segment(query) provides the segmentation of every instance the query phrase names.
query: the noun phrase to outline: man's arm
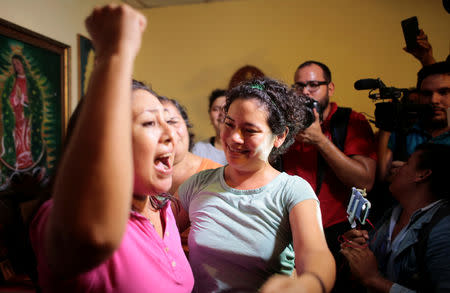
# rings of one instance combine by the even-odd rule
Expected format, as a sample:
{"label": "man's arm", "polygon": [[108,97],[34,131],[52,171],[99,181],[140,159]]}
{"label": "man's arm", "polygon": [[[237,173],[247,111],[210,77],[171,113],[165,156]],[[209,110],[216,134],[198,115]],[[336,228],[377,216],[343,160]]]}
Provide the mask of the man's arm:
{"label": "man's arm", "polygon": [[378,134],[377,157],[378,158],[377,163],[377,176],[378,180],[383,181],[386,179],[391,166],[393,153],[389,148],[388,144],[391,133],[387,131],[380,129]]}
{"label": "man's arm", "polygon": [[424,66],[436,63],[436,62],[433,56],[432,47],[428,40],[427,36],[421,28],[419,35],[417,37],[417,47],[413,49],[402,48],[404,49],[404,50],[412,55],[418,60],[420,61],[423,66]]}
{"label": "man's arm", "polygon": [[[326,137],[322,132],[317,112],[314,110],[316,118],[315,122],[308,128],[297,135],[297,140],[315,145],[327,163],[342,183],[349,187],[353,187],[364,188],[368,190],[372,188],[375,179],[376,161],[370,157],[359,155],[347,156]],[[350,123],[347,128],[351,127]],[[350,135],[348,131],[346,135]]]}

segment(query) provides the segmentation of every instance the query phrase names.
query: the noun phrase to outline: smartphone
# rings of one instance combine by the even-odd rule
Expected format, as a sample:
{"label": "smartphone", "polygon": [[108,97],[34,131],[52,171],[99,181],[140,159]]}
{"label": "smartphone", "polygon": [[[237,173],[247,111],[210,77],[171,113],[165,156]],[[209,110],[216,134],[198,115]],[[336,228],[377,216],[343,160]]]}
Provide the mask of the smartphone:
{"label": "smartphone", "polygon": [[360,224],[364,225],[367,219],[371,205],[369,201],[365,197],[365,190],[358,189],[352,186],[352,192],[350,200],[347,209],[347,216],[350,224],[352,228],[355,228],[357,225],[356,219]]}
{"label": "smartphone", "polygon": [[401,24],[406,44],[407,49],[415,49],[417,46],[417,37],[420,33],[418,24],[418,20],[416,16],[415,16],[408,18],[401,21]]}

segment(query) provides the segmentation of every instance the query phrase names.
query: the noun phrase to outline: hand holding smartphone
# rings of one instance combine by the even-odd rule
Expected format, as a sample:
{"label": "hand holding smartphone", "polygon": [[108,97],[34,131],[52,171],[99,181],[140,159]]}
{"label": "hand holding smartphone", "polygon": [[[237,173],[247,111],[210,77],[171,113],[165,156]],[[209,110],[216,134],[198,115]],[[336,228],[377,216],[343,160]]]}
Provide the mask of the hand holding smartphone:
{"label": "hand holding smartphone", "polygon": [[416,48],[417,48],[418,44],[417,43],[417,36],[418,36],[420,32],[418,24],[418,20],[416,16],[415,16],[408,18],[401,21],[401,24],[406,44],[407,51],[408,50],[412,50]]}

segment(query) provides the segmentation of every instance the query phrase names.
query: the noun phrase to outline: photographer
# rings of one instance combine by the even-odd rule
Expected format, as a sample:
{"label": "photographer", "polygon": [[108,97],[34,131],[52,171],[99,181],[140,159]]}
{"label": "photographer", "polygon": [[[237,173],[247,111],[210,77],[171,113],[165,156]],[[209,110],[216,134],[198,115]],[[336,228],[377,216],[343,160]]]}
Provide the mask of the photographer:
{"label": "photographer", "polygon": [[345,241],[341,245],[341,252],[347,259],[354,277],[371,292],[450,292],[450,227],[449,186],[446,181],[448,176],[448,167],[450,163],[450,146],[431,143],[427,143],[419,146],[404,165],[396,173],[390,186],[390,191],[399,204],[386,213],[376,230],[372,231],[370,235],[364,230],[351,230],[344,234]]}
{"label": "photographer", "polygon": [[417,88],[419,89],[422,101],[432,106],[432,113],[426,115],[406,131],[395,131],[390,134],[384,131],[380,135],[378,153],[379,153],[378,168],[378,176],[381,181],[390,181],[390,178],[397,168],[404,164],[405,159],[411,155],[419,144],[427,142],[431,142],[450,145],[450,130],[447,119],[447,109],[450,105],[450,63],[446,62],[439,62],[423,67],[418,73],[418,77]]}
{"label": "photographer", "polygon": [[[295,83],[293,87],[298,93],[308,96],[317,101],[319,105],[319,111],[315,110],[316,120],[311,126],[297,134],[295,142],[282,158],[284,171],[291,175],[297,175],[308,181],[315,191],[320,201],[320,205],[324,230],[328,246],[336,259],[337,267],[341,268],[338,237],[350,228],[347,218],[346,209],[351,193],[351,187],[371,189],[374,181],[376,164],[375,158],[374,137],[370,126],[365,117],[349,108],[338,107],[336,103],[329,101],[334,92],[334,83],[332,82],[330,69],[324,64],[316,61],[308,61],[303,63],[298,67],[294,77]],[[341,292],[346,290],[347,283],[338,270],[334,292]]]}

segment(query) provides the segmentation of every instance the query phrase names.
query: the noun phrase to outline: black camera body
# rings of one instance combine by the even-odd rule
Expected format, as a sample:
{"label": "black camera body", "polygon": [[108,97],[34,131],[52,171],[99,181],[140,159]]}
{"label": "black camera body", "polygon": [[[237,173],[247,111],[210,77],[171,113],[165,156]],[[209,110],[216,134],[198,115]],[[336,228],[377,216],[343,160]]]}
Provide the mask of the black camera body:
{"label": "black camera body", "polygon": [[380,100],[382,101],[375,104],[375,121],[370,122],[374,122],[376,127],[382,130],[389,131],[405,131],[411,127],[417,120],[432,113],[431,105],[419,104],[410,101],[409,96],[411,92],[407,89],[402,88],[388,87],[379,79],[363,79],[356,81],[354,87],[358,90],[364,90],[369,89],[369,98],[375,101]]}
{"label": "black camera body", "polygon": [[322,121],[323,113],[322,107],[321,107],[319,102],[307,96],[303,96],[306,98],[305,106],[306,104],[307,112],[305,113],[306,123],[305,122],[306,128],[307,128],[311,126],[311,124],[315,122],[315,118],[313,109],[314,109],[318,112],[320,121]]}

